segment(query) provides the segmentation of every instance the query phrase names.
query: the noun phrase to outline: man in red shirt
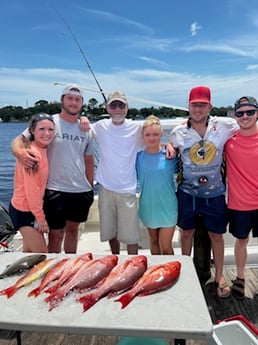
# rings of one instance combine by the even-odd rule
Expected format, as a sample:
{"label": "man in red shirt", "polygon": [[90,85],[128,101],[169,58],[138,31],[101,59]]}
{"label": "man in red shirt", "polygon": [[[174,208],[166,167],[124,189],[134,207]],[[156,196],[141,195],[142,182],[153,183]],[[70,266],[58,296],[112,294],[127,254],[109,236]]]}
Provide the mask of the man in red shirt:
{"label": "man in red shirt", "polygon": [[258,115],[258,105],[257,101],[254,97],[244,96],[236,101],[234,108],[234,112],[235,118],[240,128],[232,138],[226,143],[225,150],[225,154],[227,170],[228,184],[229,230],[236,239],[235,244],[235,260],[237,271],[237,276],[233,283],[231,290],[233,296],[239,299],[243,299],[245,295],[245,266],[247,258],[247,246],[251,230],[254,237],[258,237],[258,181],[257,177],[258,169],[258,128],[256,123]]}

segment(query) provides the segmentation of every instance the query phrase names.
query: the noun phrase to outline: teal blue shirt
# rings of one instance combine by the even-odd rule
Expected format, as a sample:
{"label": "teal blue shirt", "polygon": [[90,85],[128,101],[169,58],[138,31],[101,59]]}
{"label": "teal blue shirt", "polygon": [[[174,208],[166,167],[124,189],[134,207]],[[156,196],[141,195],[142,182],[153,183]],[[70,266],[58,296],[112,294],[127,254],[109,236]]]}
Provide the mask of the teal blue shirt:
{"label": "teal blue shirt", "polygon": [[144,226],[155,229],[162,227],[168,227],[175,226],[177,222],[178,209],[177,208],[177,200],[175,190],[174,176],[177,171],[177,159],[167,159],[165,151],[163,150],[155,154],[150,154],[145,151],[140,151],[137,155],[136,166],[137,176],[140,186],[140,191],[139,208],[138,215]]}

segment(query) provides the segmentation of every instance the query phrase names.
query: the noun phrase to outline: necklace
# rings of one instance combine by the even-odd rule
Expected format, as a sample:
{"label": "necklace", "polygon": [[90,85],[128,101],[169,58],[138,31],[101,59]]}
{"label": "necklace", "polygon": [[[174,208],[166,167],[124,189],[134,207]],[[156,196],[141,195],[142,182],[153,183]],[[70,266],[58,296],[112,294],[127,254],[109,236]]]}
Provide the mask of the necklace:
{"label": "necklace", "polygon": [[204,137],[206,133],[206,129],[207,130],[206,126],[203,128],[204,127],[198,128],[191,127],[200,135],[201,138],[205,138]]}

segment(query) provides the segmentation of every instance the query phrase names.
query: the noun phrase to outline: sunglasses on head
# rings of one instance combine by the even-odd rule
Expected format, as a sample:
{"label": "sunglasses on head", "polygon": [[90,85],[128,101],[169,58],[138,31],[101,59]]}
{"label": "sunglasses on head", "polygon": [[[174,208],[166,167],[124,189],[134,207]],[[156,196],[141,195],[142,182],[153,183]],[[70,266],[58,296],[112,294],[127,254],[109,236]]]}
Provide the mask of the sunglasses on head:
{"label": "sunglasses on head", "polygon": [[241,111],[237,111],[235,112],[235,116],[239,118],[245,115],[244,114],[248,115],[246,116],[251,116],[255,115],[256,111],[256,109],[251,109],[253,110]]}
{"label": "sunglasses on head", "polygon": [[116,109],[117,107],[121,109],[124,109],[126,106],[126,104],[121,102],[111,102],[113,103],[109,103],[111,104],[109,105],[111,109]]}

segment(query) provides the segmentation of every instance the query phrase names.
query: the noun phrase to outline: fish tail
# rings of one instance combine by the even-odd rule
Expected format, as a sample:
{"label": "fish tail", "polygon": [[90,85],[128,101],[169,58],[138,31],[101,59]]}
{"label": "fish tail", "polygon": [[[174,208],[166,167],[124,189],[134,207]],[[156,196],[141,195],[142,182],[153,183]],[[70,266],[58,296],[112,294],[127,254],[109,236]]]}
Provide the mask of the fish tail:
{"label": "fish tail", "polygon": [[99,299],[95,297],[94,294],[89,294],[79,298],[78,301],[83,304],[83,312],[84,312],[91,308],[98,300]]}
{"label": "fish tail", "polygon": [[17,287],[15,285],[13,286],[12,286],[3,290],[0,291],[0,295],[4,295],[4,293],[7,297],[8,298],[12,297],[15,293],[17,291]]}
{"label": "fish tail", "polygon": [[53,309],[63,300],[64,296],[63,294],[54,293],[50,295],[46,298],[45,297],[45,302],[49,303],[49,311],[51,311]]}
{"label": "fish tail", "polygon": [[50,303],[54,300],[58,300],[59,299],[58,294],[54,292],[55,293],[50,294],[49,296],[44,299],[45,302]]}
{"label": "fish tail", "polygon": [[124,294],[120,297],[117,299],[113,301],[118,302],[120,302],[122,305],[121,309],[125,308],[133,299],[134,297],[134,295],[130,293],[126,293]]}
{"label": "fish tail", "polygon": [[55,293],[58,288],[59,287],[55,284],[56,285],[53,285],[50,287],[44,290],[45,294],[46,293],[52,294]]}
{"label": "fish tail", "polygon": [[50,301],[49,304],[49,309],[48,310],[49,312],[53,309],[58,306],[58,305],[61,301],[61,298],[60,300],[58,299],[54,299]]}
{"label": "fish tail", "polygon": [[28,293],[28,297],[32,297],[31,296],[37,297],[40,293],[41,291],[40,287],[38,287],[34,289]]}

